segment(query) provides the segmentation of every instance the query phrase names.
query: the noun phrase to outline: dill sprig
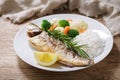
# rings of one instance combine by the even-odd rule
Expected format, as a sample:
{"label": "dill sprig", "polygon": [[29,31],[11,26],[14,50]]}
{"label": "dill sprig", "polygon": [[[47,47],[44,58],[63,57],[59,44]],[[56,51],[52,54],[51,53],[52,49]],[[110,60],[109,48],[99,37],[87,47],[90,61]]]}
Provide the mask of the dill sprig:
{"label": "dill sprig", "polygon": [[72,50],[80,56],[84,58],[90,58],[88,54],[81,48],[87,45],[86,44],[84,45],[79,45],[78,47],[77,43],[73,42],[72,39],[74,38],[67,36],[69,35],[66,35],[62,33],[61,32],[56,30],[50,31],[48,29],[47,33],[48,31],[48,35],[54,37],[56,39],[58,39],[63,42],[66,46],[68,48]]}

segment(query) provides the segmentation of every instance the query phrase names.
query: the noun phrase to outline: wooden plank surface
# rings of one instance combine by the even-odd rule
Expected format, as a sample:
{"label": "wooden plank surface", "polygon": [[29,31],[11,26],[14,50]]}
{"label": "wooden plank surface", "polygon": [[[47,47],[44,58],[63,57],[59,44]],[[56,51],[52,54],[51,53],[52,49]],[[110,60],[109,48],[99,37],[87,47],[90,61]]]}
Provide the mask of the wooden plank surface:
{"label": "wooden plank surface", "polygon": [[118,36],[114,37],[114,45],[112,51],[110,53],[104,60],[97,64],[87,69],[71,72],[60,73],[56,72],[42,71],[44,70],[37,69],[25,63],[18,57],[17,56],[13,47],[13,42],[16,32],[22,27],[27,23],[25,23],[20,25],[16,25],[12,24],[8,21],[2,20],[0,17],[0,80],[120,80],[120,36]]}

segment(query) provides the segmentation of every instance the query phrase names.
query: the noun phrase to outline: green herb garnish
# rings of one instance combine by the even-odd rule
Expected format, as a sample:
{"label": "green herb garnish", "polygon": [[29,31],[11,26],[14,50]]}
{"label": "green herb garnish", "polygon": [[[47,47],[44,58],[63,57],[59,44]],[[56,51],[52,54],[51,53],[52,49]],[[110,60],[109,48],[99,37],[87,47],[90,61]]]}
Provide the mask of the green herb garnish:
{"label": "green herb garnish", "polygon": [[66,46],[68,48],[72,50],[80,56],[84,58],[89,58],[89,56],[82,48],[83,46],[87,46],[86,45],[82,45],[78,46],[76,42],[75,44],[72,40],[72,37],[70,37],[67,35],[63,34],[59,31],[55,30],[51,31],[48,31],[48,33],[49,35],[55,37],[53,38],[58,39],[63,42]]}

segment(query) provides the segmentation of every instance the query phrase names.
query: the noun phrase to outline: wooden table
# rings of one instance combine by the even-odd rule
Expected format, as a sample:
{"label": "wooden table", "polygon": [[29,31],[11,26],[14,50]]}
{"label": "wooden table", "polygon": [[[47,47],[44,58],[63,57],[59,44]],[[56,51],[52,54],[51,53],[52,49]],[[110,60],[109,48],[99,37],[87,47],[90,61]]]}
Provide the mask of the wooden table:
{"label": "wooden table", "polygon": [[35,68],[29,65],[24,62],[18,57],[17,56],[13,47],[13,41],[16,33],[20,28],[26,24],[26,23],[20,25],[16,25],[12,24],[8,21],[2,20],[0,17],[0,80],[120,80],[120,36],[118,36],[114,37],[114,45],[112,51],[110,53],[104,60],[97,64],[87,69],[72,72],[68,72],[62,73],[45,71],[38,69]]}

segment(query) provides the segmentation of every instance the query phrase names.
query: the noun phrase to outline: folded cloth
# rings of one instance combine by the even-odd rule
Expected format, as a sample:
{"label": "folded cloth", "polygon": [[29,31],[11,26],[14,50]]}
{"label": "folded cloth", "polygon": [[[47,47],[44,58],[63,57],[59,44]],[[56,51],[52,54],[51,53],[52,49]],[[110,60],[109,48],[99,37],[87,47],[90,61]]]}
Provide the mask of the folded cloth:
{"label": "folded cloth", "polygon": [[0,5],[0,14],[3,14],[3,18],[7,18],[13,22],[14,23],[21,23],[27,19],[30,18],[35,15],[39,17],[49,13],[52,13],[53,9],[55,9],[64,3],[68,1],[66,0],[1,0]]}
{"label": "folded cloth", "polygon": [[119,25],[120,19],[120,0],[1,0],[0,3],[0,16],[1,14],[3,18],[6,18],[10,20],[14,23],[21,23],[25,21],[25,20],[30,18],[34,16],[40,17],[44,15],[53,13],[53,10],[63,7],[65,5],[67,5],[69,10],[72,11],[75,9],[76,9],[81,13],[87,16],[94,17],[98,16],[99,15],[103,15],[103,19],[104,19],[107,26],[109,28],[113,35],[115,35],[120,34],[120,23]]}

